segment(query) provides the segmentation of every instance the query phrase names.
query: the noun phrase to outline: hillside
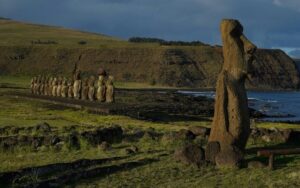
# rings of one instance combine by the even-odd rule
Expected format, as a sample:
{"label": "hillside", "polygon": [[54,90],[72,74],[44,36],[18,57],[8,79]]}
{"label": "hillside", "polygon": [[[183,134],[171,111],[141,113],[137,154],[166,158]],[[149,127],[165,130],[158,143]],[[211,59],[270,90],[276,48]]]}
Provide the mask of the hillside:
{"label": "hillside", "polygon": [[[63,28],[23,23],[9,20],[0,20],[0,74],[21,75],[52,74],[61,74],[69,76],[76,62],[79,68],[87,74],[94,74],[100,66],[105,68],[111,74],[115,76],[116,80],[130,82],[141,82],[145,83],[179,87],[210,88],[215,86],[217,76],[222,64],[222,49],[218,47],[208,46],[161,46],[155,43],[130,43],[126,41],[103,35],[71,30]],[[294,61],[281,50],[259,50],[257,54],[257,59],[253,64],[254,69],[252,79],[248,87],[256,89],[292,89],[299,88],[299,75]]]}

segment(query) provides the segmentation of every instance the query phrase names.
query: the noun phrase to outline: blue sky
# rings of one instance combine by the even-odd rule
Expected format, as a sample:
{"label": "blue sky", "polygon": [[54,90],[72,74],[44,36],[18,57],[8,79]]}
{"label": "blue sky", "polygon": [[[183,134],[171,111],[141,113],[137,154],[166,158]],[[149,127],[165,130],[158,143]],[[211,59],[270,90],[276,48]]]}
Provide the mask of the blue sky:
{"label": "blue sky", "polygon": [[259,48],[281,48],[293,56],[300,57],[300,0],[0,0],[0,16],[22,21],[61,26],[105,34],[126,39],[133,36],[156,37],[168,40],[199,40],[211,44],[220,44],[219,24],[222,18],[232,18],[239,19],[244,27],[245,33]]}

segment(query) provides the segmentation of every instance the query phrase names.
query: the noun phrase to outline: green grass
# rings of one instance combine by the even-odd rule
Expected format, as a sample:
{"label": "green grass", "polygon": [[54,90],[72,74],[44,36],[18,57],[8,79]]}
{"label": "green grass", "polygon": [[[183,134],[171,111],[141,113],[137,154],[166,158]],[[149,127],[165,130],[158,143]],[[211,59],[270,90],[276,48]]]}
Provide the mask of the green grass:
{"label": "green grass", "polygon": [[[29,147],[20,147],[13,150],[4,152],[0,150],[0,172],[12,171],[24,168],[66,162],[72,162],[81,159],[97,159],[120,156],[125,156],[124,148],[135,145],[139,148],[139,153],[122,160],[108,162],[98,167],[116,165],[120,165],[125,163],[147,159],[156,159],[157,161],[131,169],[125,169],[100,178],[94,178],[75,182],[72,186],[79,187],[252,187],[299,187],[300,156],[288,156],[276,158],[277,169],[273,171],[266,169],[250,169],[246,168],[239,170],[221,170],[211,166],[199,169],[192,166],[187,166],[177,162],[173,158],[173,150],[184,142],[161,139],[159,140],[152,140],[146,137],[136,142],[131,142],[125,141],[113,145],[112,150],[104,152],[97,147],[91,147],[81,140],[81,150],[71,150],[63,146],[62,150],[57,151],[50,147],[42,148],[36,151]],[[91,114],[85,111],[81,110],[62,109],[60,110],[52,108],[49,104],[36,101],[29,101],[22,99],[13,98],[6,96],[0,96],[0,106],[4,107],[0,110],[0,127],[9,126],[14,126],[23,127],[34,126],[39,123],[47,122],[56,129],[58,134],[64,134],[64,127],[74,125],[78,125],[77,129],[81,131],[93,128],[100,127],[109,126],[117,124],[127,130],[144,129],[155,128],[156,131],[163,132],[175,131],[192,126],[210,126],[210,122],[199,122],[195,121],[183,122],[161,123],[138,120],[126,116],[104,115]],[[25,77],[9,77],[1,76],[0,83],[7,83],[11,86],[23,87],[27,84],[29,79]],[[256,123],[256,127],[262,127],[269,128],[274,127],[282,129],[289,128],[294,128],[299,129],[300,125],[294,125],[282,123]],[[264,146],[263,143],[253,143],[249,142],[248,147]],[[249,155],[245,158],[249,160],[257,159],[256,155]],[[5,90],[0,89],[0,94]],[[162,152],[165,156],[159,156]],[[266,160],[259,157],[259,160]]]}
{"label": "green grass", "polygon": [[[124,40],[118,38],[95,33],[80,31],[58,27],[27,23],[9,20],[0,20],[0,46],[48,46],[56,48],[62,47],[67,48],[94,48],[117,47],[122,47],[129,46],[134,47],[137,45],[128,42]],[[31,41],[37,41],[39,40],[43,42],[48,41],[54,41],[58,44],[36,44],[32,45]],[[137,46],[150,47],[154,47],[159,45],[157,44],[140,44]],[[85,41],[86,43],[85,45],[79,44],[80,41]]]}

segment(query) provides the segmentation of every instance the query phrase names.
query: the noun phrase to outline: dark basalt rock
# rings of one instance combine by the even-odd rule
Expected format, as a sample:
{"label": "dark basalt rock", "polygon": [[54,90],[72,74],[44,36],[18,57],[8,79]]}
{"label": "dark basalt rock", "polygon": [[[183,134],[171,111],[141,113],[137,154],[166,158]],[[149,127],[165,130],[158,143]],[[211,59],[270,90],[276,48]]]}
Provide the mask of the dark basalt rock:
{"label": "dark basalt rock", "polygon": [[190,165],[195,165],[199,167],[204,164],[205,164],[205,155],[204,151],[201,147],[197,145],[191,144],[192,145],[185,146],[176,150],[174,153],[174,157],[176,161],[179,161],[185,164]]}

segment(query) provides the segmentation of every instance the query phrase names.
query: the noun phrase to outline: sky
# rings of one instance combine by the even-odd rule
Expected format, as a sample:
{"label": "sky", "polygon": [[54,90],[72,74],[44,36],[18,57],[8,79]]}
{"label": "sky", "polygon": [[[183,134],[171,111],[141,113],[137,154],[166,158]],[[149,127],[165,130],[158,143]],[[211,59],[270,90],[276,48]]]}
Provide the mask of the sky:
{"label": "sky", "polygon": [[198,40],[212,45],[221,44],[219,28],[220,21],[224,18],[229,18],[238,19],[244,27],[244,32],[247,37],[260,48],[280,48],[287,52],[291,57],[300,57],[300,0],[0,0],[0,16],[17,20],[42,24],[59,26],[104,34],[125,39],[135,36],[144,37],[152,37],[161,38],[167,40],[180,40],[189,41]]}

